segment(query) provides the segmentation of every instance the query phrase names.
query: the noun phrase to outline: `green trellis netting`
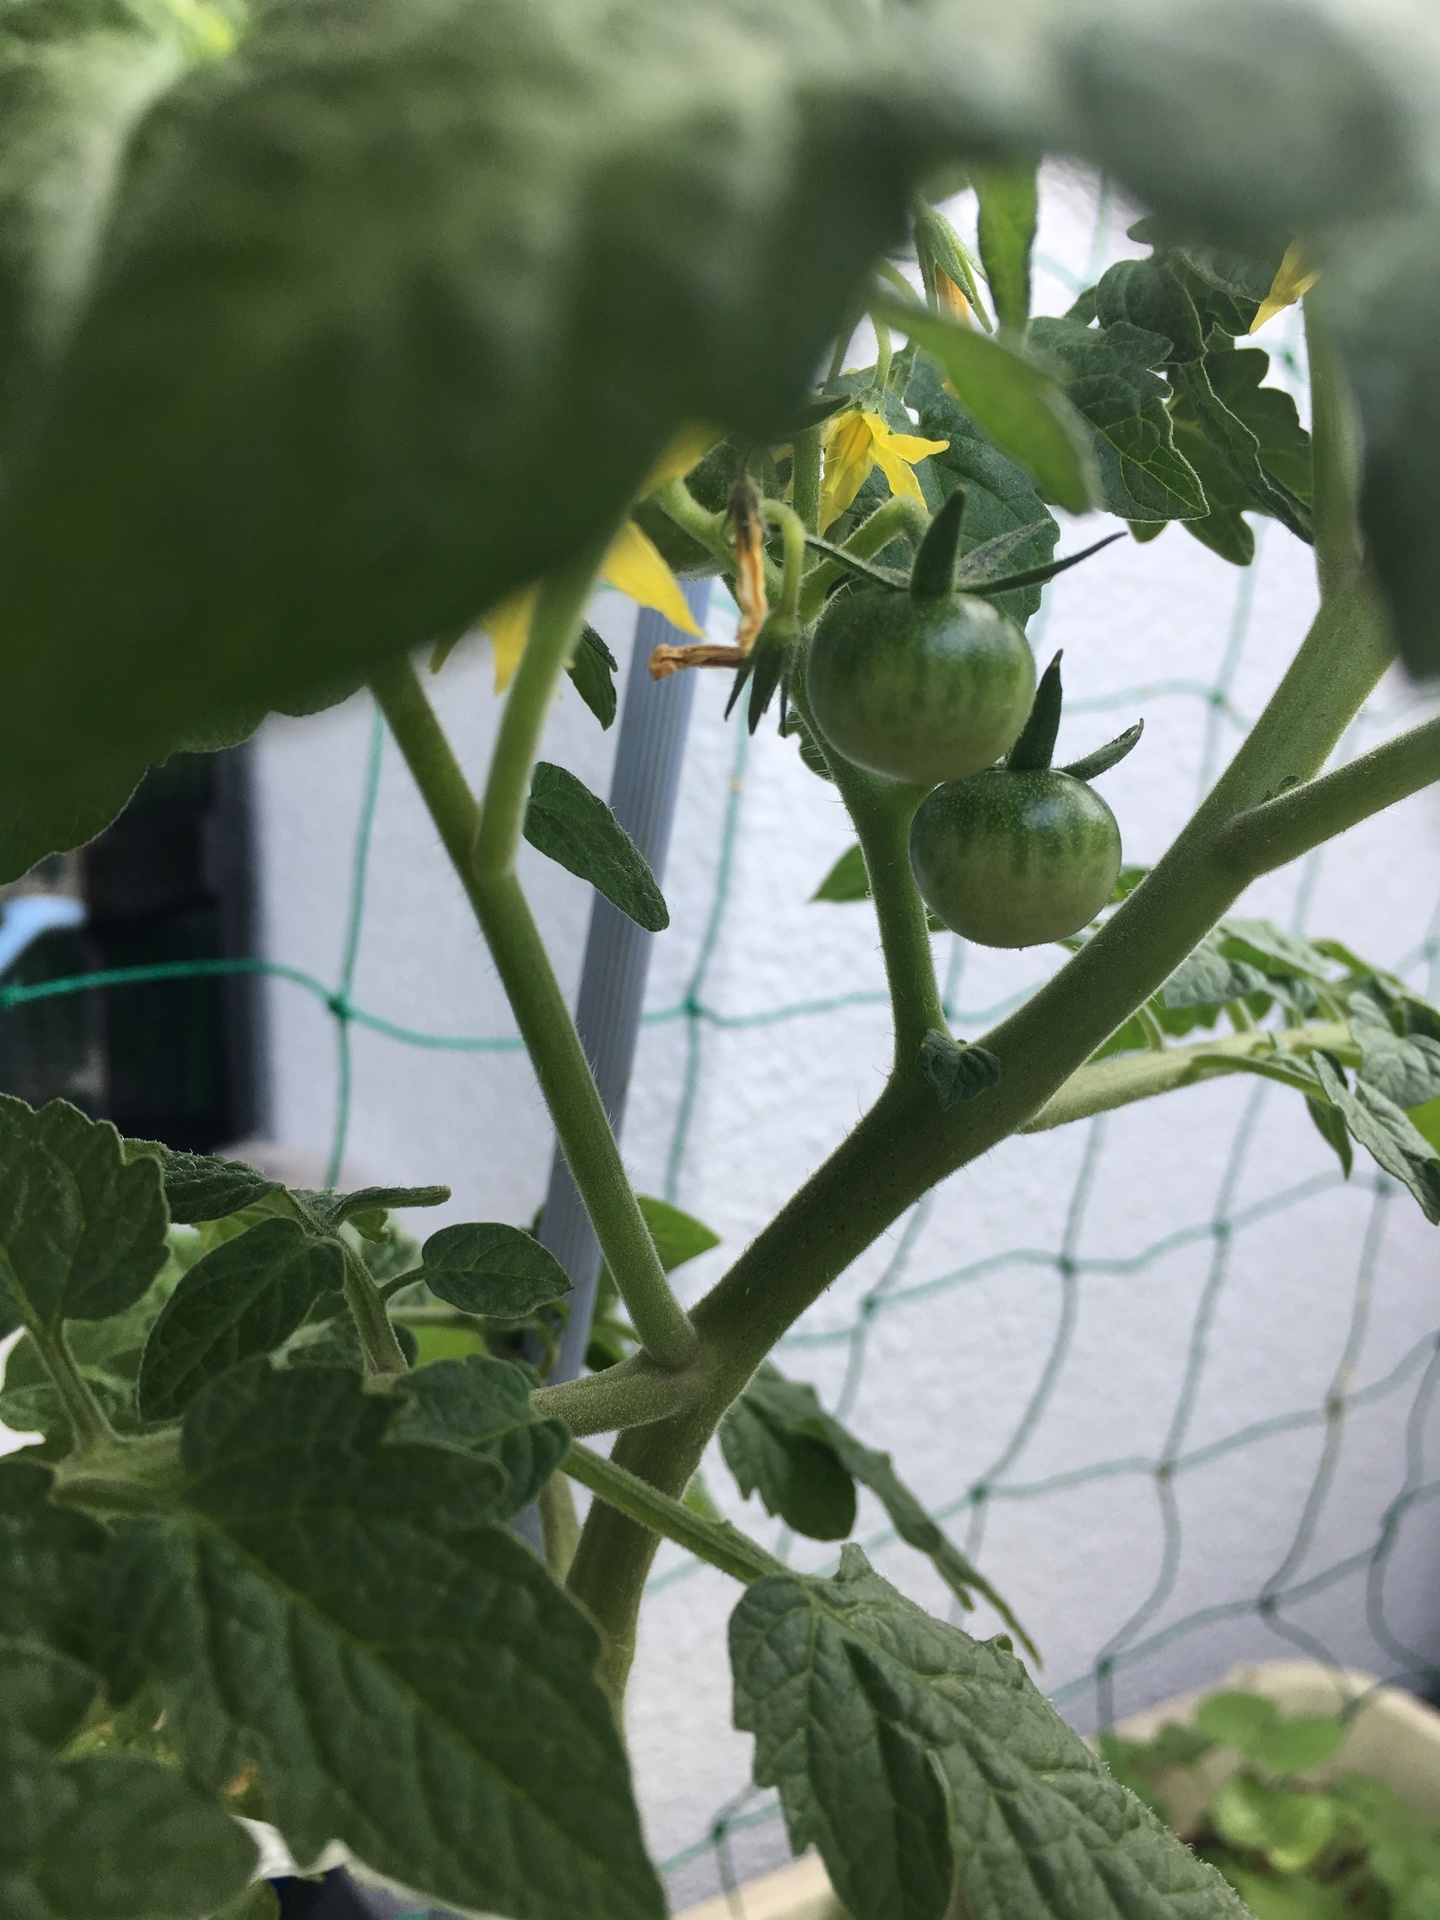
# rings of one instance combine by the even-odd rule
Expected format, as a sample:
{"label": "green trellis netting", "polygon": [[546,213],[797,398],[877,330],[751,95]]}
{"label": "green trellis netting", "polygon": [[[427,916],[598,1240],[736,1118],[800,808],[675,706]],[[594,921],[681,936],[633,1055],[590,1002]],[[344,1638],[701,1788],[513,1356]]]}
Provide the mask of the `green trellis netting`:
{"label": "green trellis netting", "polygon": [[[1285,1653],[1371,1663],[1424,1689],[1439,1680],[1440,1618],[1395,1620],[1388,1580],[1397,1554],[1407,1551],[1407,1596],[1440,1558],[1440,1534],[1407,1548],[1405,1523],[1440,1491],[1425,1445],[1440,1368],[1440,1298],[1426,1304],[1417,1271],[1435,1271],[1434,1243],[1415,1233],[1412,1202],[1366,1160],[1345,1187],[1335,1163],[1273,1148],[1309,1125],[1298,1100],[1258,1082],[1171,1096],[1153,1127],[1132,1111],[1013,1148],[1045,1184],[1033,1207],[1012,1183],[971,1231],[943,1193],[926,1197],[784,1342],[780,1364],[816,1381],[828,1405],[873,1444],[884,1444],[970,1556],[980,1559],[1054,1656],[1042,1678],[1064,1710],[1092,1726],[1180,1684],[1200,1683],[1233,1657]],[[754,768],[780,747],[734,727],[692,777],[708,783],[704,876],[687,891],[685,966],[660,969],[645,1019],[636,1096],[663,1077],[664,1099],[650,1102],[646,1185],[706,1217],[707,1099],[747,1045],[759,1061],[780,1033],[805,1032],[817,1057],[845,1048],[856,1018],[884,1019],[873,968],[852,991],[782,994],[740,1008],[717,978],[740,917]],[[775,1798],[744,1787],[748,1743],[723,1732],[723,1620],[733,1597],[722,1578],[667,1547],[657,1565],[633,1711],[641,1795],[678,1902],[699,1897],[786,1857]],[[148,967],[0,989],[0,1013],[44,996],[183,974],[249,969],[311,997],[333,1023],[337,1063],[328,1154],[336,1178],[366,1094],[357,1034],[432,1052],[515,1054],[514,1033],[442,1033],[394,1022],[357,998],[385,744],[377,718],[364,753],[338,970],[332,979],[276,959]],[[1274,675],[1255,668],[1260,594],[1286,534],[1262,528],[1256,567],[1223,576],[1230,614],[1214,637],[1212,675],[1172,674],[1158,645],[1151,672],[1091,698],[1079,669],[1068,717],[1182,713],[1193,798],[1207,790]],[[1408,951],[1370,951],[1365,923],[1314,920],[1329,862],[1353,857],[1327,849],[1261,907],[1299,929],[1338,934],[1433,997],[1440,986],[1440,902],[1407,905]],[[1062,294],[1086,283],[1119,247],[1123,221],[1101,193],[1061,176],[1041,283]],[[973,1036],[1037,983],[950,938],[936,944],[955,1030]],[[1285,1280],[1291,1321],[1324,1320],[1291,1381],[1263,1303],[1297,1260],[1314,1284]],[[709,1487],[729,1513],[807,1566],[825,1565],[830,1550],[789,1540],[708,1467]],[[1419,697],[1389,682],[1341,750],[1347,755],[1410,718]],[[889,1573],[935,1607],[943,1605],[864,1504],[860,1537]],[[1079,571],[1051,590],[1030,631],[1042,654],[1057,618],[1110,576]],[[1093,1303],[1121,1288],[1165,1306],[1163,1337],[1120,1311],[1088,1333]],[[1101,1447],[1075,1409],[1109,1401],[1135,1405]],[[943,1354],[972,1327],[985,1355],[980,1379],[959,1363],[950,1395]],[[1405,1278],[1404,1339],[1373,1340],[1397,1273]],[[1210,1560],[1246,1566],[1246,1587],[1217,1591]],[[912,1450],[937,1428],[957,1431],[926,1468]],[[1273,348],[1279,375],[1300,383],[1292,333]],[[914,1405],[886,1431],[885,1412],[915,1377]],[[1170,1198],[1158,1164],[1191,1156]],[[1205,1102],[1190,1154],[1185,1101]],[[983,1202],[986,1167],[963,1176]],[[863,915],[859,907],[811,907],[811,914]],[[1218,1486],[1196,1513],[1188,1489]],[[1217,1368],[1236,1376],[1216,1401]]]}

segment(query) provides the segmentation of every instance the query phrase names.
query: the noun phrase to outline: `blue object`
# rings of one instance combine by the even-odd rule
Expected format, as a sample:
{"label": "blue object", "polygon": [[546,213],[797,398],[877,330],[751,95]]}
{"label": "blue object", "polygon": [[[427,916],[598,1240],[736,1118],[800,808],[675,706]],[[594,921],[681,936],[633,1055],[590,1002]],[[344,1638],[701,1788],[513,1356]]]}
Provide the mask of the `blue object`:
{"label": "blue object", "polygon": [[73,929],[83,925],[86,919],[86,904],[75,896],[47,893],[17,895],[5,904],[0,922],[0,975],[4,975],[36,940],[53,931]]}

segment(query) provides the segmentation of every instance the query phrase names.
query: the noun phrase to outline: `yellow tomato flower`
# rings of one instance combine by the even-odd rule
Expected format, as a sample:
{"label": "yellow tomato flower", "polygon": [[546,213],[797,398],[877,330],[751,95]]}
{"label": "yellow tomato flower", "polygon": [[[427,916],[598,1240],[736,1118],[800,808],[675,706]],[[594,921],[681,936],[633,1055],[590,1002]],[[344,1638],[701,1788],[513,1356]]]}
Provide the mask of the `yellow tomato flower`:
{"label": "yellow tomato flower", "polygon": [[601,567],[601,576],[606,582],[627,594],[641,606],[659,611],[674,625],[699,637],[703,634],[691,613],[677,578],[653,542],[634,521],[627,521],[609,550]]}
{"label": "yellow tomato flower", "polygon": [[832,416],[824,431],[824,469],[820,507],[820,527],[823,532],[851,505],[873,468],[879,465],[893,494],[907,496],[925,505],[923,493],[912,469],[915,462],[946,449],[949,443],[895,432],[879,414],[859,405]]}
{"label": "yellow tomato flower", "polygon": [[1309,267],[1300,242],[1293,242],[1287,249],[1266,299],[1262,302],[1250,329],[1253,334],[1277,314],[1298,300],[1316,282],[1318,271]]}
{"label": "yellow tomato flower", "polygon": [[[703,638],[702,630],[695,622],[676,576],[648,536],[632,521],[627,521],[611,546],[600,569],[602,579],[635,600],[640,606],[654,608],[680,629]],[[531,586],[508,597],[477,623],[489,634],[493,646],[496,693],[504,692],[513,678],[528,639],[538,588]],[[444,657],[438,648],[431,667],[437,670]]]}

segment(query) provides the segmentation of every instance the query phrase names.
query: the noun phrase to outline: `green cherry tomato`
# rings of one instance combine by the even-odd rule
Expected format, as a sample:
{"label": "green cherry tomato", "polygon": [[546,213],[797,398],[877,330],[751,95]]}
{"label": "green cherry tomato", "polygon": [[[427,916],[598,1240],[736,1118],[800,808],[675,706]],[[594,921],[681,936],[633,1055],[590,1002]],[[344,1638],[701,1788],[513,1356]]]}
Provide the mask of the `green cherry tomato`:
{"label": "green cherry tomato", "polygon": [[854,591],[834,599],[820,622],[808,658],[807,689],[814,716],[827,741],[852,763],[900,781],[926,786],[976,773],[1010,749],[1025,723],[1035,691],[1034,659],[1020,626],[986,599],[955,592],[923,597],[876,587]]}
{"label": "green cherry tomato", "polygon": [[979,944],[999,948],[1017,948],[1062,939],[1089,923],[1110,898],[1122,861],[1119,829],[1110,808],[1085,782],[1053,768],[1021,772],[997,767],[935,788],[918,807],[910,834],[910,861],[919,890],[928,907],[954,931]]}

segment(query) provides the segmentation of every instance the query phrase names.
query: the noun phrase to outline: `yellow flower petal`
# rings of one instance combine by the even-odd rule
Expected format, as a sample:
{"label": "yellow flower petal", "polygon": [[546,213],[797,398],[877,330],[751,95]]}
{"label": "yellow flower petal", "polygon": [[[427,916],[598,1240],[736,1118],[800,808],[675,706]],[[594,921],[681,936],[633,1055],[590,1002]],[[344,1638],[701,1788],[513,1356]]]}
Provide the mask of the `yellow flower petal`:
{"label": "yellow flower petal", "polygon": [[882,470],[893,494],[910,497],[924,506],[925,502],[923,492],[910,466],[902,459],[896,456],[891,447],[878,443],[874,446],[875,462]]}
{"label": "yellow flower petal", "polygon": [[845,410],[828,421],[824,437],[824,477],[821,496],[819,522],[822,532],[851,505],[873,466],[871,418],[860,410]]}
{"label": "yellow flower petal", "polygon": [[1302,297],[1318,279],[1318,271],[1309,267],[1301,245],[1297,240],[1288,247],[1266,298],[1262,303],[1250,328],[1252,335],[1272,318]]}
{"label": "yellow flower petal", "polygon": [[912,463],[948,448],[949,441],[934,441],[915,435],[899,433],[892,431],[882,417],[866,412],[862,415],[870,427],[875,444],[876,459],[880,458],[882,449],[895,454],[904,461]]}
{"label": "yellow flower petal", "polygon": [[699,424],[690,424],[680,430],[653,467],[640,489],[637,497],[645,498],[669,481],[686,476],[721,438],[714,428]]}
{"label": "yellow flower petal", "polygon": [[602,577],[610,584],[631,597],[640,605],[660,611],[673,625],[703,638],[702,630],[695,622],[678,581],[656,546],[633,521],[627,521],[609,550],[601,568]]}
{"label": "yellow flower petal", "polygon": [[531,620],[538,589],[531,586],[510,596],[479,622],[491,639],[494,655],[495,689],[497,694],[505,691],[513,677],[528,639]]}

